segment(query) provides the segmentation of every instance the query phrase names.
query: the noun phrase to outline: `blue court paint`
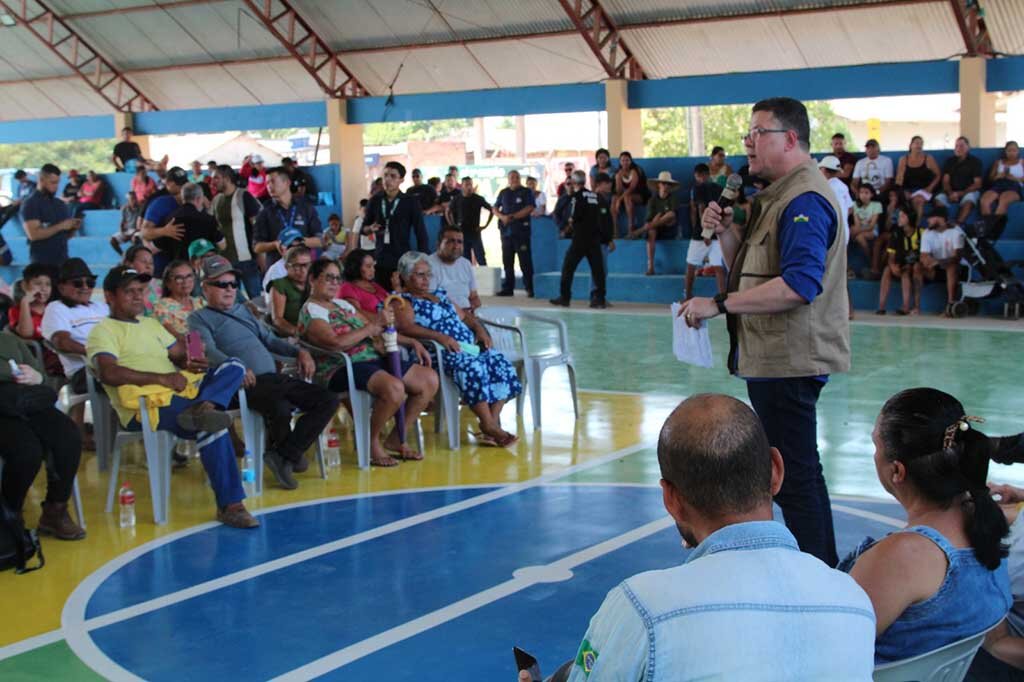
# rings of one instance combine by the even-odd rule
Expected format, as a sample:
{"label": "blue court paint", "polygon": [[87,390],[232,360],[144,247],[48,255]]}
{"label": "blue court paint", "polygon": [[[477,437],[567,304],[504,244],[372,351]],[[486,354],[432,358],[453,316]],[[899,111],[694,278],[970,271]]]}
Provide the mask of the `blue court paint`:
{"label": "blue court paint", "polygon": [[[262,679],[286,673],[314,660],[509,580],[516,568],[547,564],[665,517],[658,487],[537,486],[398,531],[93,631],[92,640],[112,661],[146,680]],[[609,589],[635,572],[673,566],[685,559],[676,531],[671,527],[578,566],[571,581],[535,585],[369,655],[323,677],[330,679],[503,679],[514,673],[510,648],[516,643],[536,653],[549,672],[573,654],[588,621]],[[482,493],[484,488],[404,493],[315,504],[262,514],[263,528],[251,533],[213,527],[172,541],[122,566],[96,591],[87,610],[90,614],[107,612],[137,601],[136,590],[153,597],[246,567]],[[836,513],[837,537],[843,550],[852,548],[868,533],[881,536],[887,525]],[[845,503],[896,516],[894,504]]]}
{"label": "blue court paint", "polygon": [[639,81],[632,81],[628,84],[630,108],[643,108],[751,103],[766,97],[787,96],[805,100],[927,94],[959,92],[958,63],[953,61],[927,61],[903,63],[710,75]]}
{"label": "blue court paint", "polygon": [[85,116],[31,119],[0,122],[0,144],[28,143],[66,140],[114,139],[114,124],[112,115],[101,115],[99,116]]}
{"label": "blue court paint", "polygon": [[327,126],[326,104],[322,101],[277,104],[189,109],[135,113],[133,117],[134,132],[139,135],[193,133],[211,133],[229,130],[251,130]]}
{"label": "blue court paint", "polygon": [[595,111],[605,110],[605,89],[602,83],[541,86],[423,94],[398,95],[393,97],[393,104],[389,106],[387,97],[369,97],[348,100],[348,122],[353,123],[369,123],[494,116]]}
{"label": "blue court paint", "polygon": [[220,526],[187,536],[144,555],[111,575],[90,599],[86,617],[92,618],[164,595],[347,536],[487,492],[488,488],[467,488],[347,499],[297,507],[262,515],[260,529],[244,533]]}

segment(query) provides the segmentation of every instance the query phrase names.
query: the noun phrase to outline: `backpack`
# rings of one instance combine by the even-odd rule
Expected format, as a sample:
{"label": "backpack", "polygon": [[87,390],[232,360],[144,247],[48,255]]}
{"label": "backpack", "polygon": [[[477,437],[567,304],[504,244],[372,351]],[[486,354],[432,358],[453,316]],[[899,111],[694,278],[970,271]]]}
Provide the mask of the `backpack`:
{"label": "backpack", "polygon": [[[17,575],[37,570],[43,567],[45,562],[41,546],[36,531],[26,529],[20,515],[13,510],[1,496],[0,499],[0,570],[14,568]],[[27,565],[32,556],[37,556],[37,565],[31,567]]]}

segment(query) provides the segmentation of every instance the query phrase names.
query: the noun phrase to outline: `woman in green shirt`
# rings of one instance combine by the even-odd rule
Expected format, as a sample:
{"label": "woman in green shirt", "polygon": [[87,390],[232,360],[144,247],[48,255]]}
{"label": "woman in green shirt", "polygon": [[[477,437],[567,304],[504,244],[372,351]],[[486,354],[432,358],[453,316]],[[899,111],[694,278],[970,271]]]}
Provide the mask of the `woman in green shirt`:
{"label": "woman in green shirt", "polygon": [[286,336],[298,336],[299,332],[297,325],[299,314],[309,294],[308,274],[312,261],[311,250],[302,245],[290,248],[285,257],[286,276],[272,281],[270,286],[271,298],[271,313],[273,325],[278,332]]}

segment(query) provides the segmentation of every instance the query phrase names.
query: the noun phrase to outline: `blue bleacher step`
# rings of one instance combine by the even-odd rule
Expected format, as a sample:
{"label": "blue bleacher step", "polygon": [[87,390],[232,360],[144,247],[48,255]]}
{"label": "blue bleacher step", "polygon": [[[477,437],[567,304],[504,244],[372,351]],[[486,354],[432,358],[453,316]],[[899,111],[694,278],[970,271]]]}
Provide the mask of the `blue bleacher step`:
{"label": "blue bleacher step", "polygon": [[[610,274],[643,274],[646,270],[647,259],[646,250],[646,240],[616,240],[616,250],[608,255],[606,264]],[[686,255],[690,240],[663,240],[658,242],[655,251],[655,271],[659,274],[684,274],[686,267]],[[570,244],[570,240],[562,239],[557,242],[557,261],[560,267],[563,261]],[[577,272],[590,273],[590,268],[585,258],[580,263]]]}
{"label": "blue bleacher step", "polygon": [[[68,241],[68,251],[70,257],[80,257],[88,263],[116,262],[119,258],[111,246],[109,236],[75,236]],[[14,264],[27,264],[29,260],[29,244],[27,238],[23,236],[17,237],[5,237],[13,255]]]}

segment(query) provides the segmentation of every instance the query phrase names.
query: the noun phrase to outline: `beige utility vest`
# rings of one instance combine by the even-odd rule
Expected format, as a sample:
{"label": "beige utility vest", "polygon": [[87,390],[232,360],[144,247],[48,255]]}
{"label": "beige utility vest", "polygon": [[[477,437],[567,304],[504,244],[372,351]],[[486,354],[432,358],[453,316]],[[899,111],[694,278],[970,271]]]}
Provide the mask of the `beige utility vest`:
{"label": "beige utility vest", "polygon": [[[846,243],[844,237],[846,221],[830,187],[812,159],[798,166],[755,196],[742,243],[730,272],[728,292],[746,291],[781,275],[779,223],[784,211],[793,199],[807,192],[815,192],[827,200],[839,218],[835,237],[827,252],[821,292],[812,302],[781,313],[728,315],[730,342],[729,370],[745,378],[783,378],[825,375],[848,371],[850,367],[850,334],[848,311]],[[787,230],[801,230],[806,224],[798,218]]]}

